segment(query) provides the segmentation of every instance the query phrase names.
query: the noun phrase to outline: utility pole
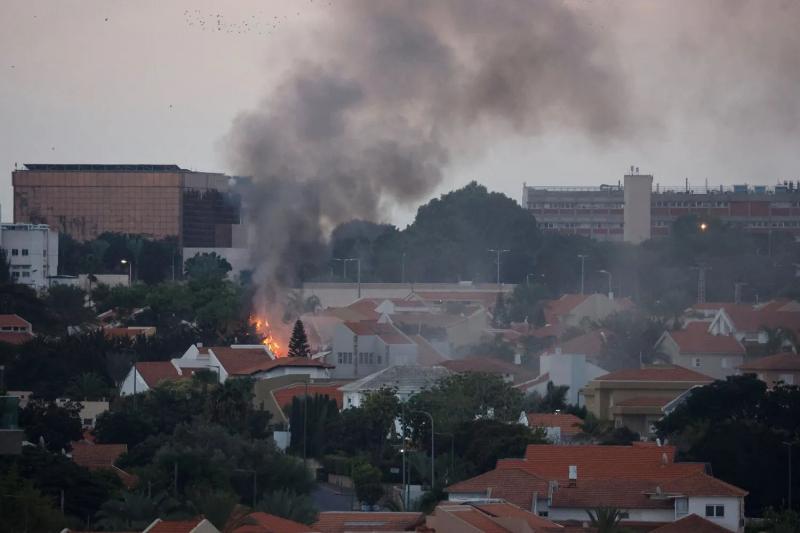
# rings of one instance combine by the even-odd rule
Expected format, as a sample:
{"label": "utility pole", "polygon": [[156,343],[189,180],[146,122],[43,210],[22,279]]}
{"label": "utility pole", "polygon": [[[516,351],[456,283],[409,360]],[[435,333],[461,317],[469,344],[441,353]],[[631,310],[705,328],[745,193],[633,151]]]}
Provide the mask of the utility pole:
{"label": "utility pole", "polygon": [[342,258],[334,258],[333,261],[339,261],[343,263],[343,280],[345,280],[346,282],[347,276],[347,270],[346,268],[348,259]]}
{"label": "utility pole", "polygon": [[585,272],[585,261],[589,256],[586,254],[579,254],[576,256],[580,259],[581,263],[580,287],[580,294],[582,295],[584,294]]}
{"label": "utility pole", "polygon": [[511,252],[507,249],[503,249],[497,248],[499,249],[488,249],[487,251],[491,253],[496,253],[497,257],[496,260],[496,264],[497,270],[496,279],[498,287],[500,287],[500,274],[501,258],[501,254]]}
{"label": "utility pole", "polygon": [[402,252],[401,257],[401,283],[404,284],[405,282],[405,264],[406,252]]}
{"label": "utility pole", "polygon": [[692,267],[692,270],[698,270],[698,278],[697,301],[698,304],[702,304],[706,302],[706,271],[712,268],[701,264],[695,267]]}

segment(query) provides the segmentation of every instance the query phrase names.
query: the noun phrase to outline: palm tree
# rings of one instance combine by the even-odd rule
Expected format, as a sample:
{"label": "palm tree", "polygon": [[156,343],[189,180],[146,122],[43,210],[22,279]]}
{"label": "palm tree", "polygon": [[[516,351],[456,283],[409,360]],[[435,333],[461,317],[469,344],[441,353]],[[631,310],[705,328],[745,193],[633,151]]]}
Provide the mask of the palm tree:
{"label": "palm tree", "polygon": [[124,491],[119,498],[106,501],[96,515],[96,526],[105,530],[135,530],[143,529],[150,525],[155,518],[176,517],[179,504],[164,492],[159,493],[152,498],[140,493]]}
{"label": "palm tree", "polygon": [[293,491],[285,489],[280,489],[266,494],[257,505],[256,510],[261,511],[294,521],[310,525],[316,521],[318,514],[313,502],[308,495],[298,494]]}
{"label": "palm tree", "polygon": [[622,533],[626,530],[619,526],[622,519],[622,513],[618,508],[602,506],[592,510],[586,511],[590,519],[591,526],[596,529],[597,533]]}

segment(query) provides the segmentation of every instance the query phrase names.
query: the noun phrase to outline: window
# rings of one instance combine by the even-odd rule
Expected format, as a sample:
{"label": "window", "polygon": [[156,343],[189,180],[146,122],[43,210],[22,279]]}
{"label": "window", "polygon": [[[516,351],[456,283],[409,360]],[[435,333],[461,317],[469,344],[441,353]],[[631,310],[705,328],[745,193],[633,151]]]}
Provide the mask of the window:
{"label": "window", "polygon": [[26,271],[22,272],[22,277],[25,278],[29,278],[30,276],[30,272]]}
{"label": "window", "polygon": [[21,250],[22,254],[20,255],[24,256],[28,256],[29,254],[29,250],[27,249],[23,249]]}
{"label": "window", "polygon": [[377,354],[376,357],[376,363],[380,365],[381,363],[382,365],[382,356],[379,354]]}
{"label": "window", "polygon": [[677,498],[675,501],[675,507],[676,517],[680,517],[684,516],[688,514],[688,498]]}
{"label": "window", "polygon": [[548,511],[539,511],[538,514],[539,516],[544,517],[548,517],[549,513]]}
{"label": "window", "polygon": [[705,517],[724,517],[724,505],[705,505]]}
{"label": "window", "polygon": [[337,360],[338,364],[343,364],[344,362],[344,356],[343,352],[338,352],[337,355]]}
{"label": "window", "polygon": [[353,362],[353,353],[351,352],[347,352],[347,356],[346,363],[348,364],[352,364]]}
{"label": "window", "polygon": [[622,519],[629,519],[630,517],[629,512],[624,511],[620,511],[619,514],[619,518]]}
{"label": "window", "polygon": [[694,367],[699,368],[701,367],[701,359],[699,358],[694,358],[693,365]]}
{"label": "window", "polygon": [[369,364],[374,364],[374,353],[372,352],[371,351],[368,355]]}
{"label": "window", "polygon": [[12,251],[11,255],[14,256],[18,256],[19,254],[19,253],[18,249],[12,249]]}
{"label": "window", "polygon": [[14,279],[18,279],[20,276],[20,272],[16,271],[14,271],[13,273],[12,271],[12,276]]}

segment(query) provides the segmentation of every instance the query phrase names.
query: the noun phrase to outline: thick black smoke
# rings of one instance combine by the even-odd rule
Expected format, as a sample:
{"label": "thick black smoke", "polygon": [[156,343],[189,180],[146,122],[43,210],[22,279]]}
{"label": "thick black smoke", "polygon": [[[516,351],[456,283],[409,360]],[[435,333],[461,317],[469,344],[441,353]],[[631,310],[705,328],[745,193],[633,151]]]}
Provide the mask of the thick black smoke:
{"label": "thick black smoke", "polygon": [[262,288],[261,300],[274,300],[274,289],[293,285],[306,266],[318,259],[329,231],[337,224],[354,219],[380,220],[388,205],[409,205],[425,197],[440,183],[451,154],[469,154],[498,136],[517,135],[535,136],[550,127],[579,130],[599,141],[624,135],[628,129],[625,118],[626,90],[613,50],[583,17],[560,2],[460,0],[429,2],[375,2],[368,0],[337,4],[335,19],[319,37],[319,55],[300,62],[256,110],[239,115],[226,141],[236,173],[254,176],[254,187],[247,201],[256,242],[251,243],[256,266],[255,280]]}

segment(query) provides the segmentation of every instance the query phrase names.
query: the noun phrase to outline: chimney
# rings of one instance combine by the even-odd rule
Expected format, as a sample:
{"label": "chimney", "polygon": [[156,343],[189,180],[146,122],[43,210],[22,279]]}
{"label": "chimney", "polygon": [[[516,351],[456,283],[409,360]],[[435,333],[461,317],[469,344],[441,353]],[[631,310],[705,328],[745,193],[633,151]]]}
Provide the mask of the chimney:
{"label": "chimney", "polygon": [[569,465],[568,470],[569,487],[575,487],[577,483],[578,476],[577,471],[577,465]]}

